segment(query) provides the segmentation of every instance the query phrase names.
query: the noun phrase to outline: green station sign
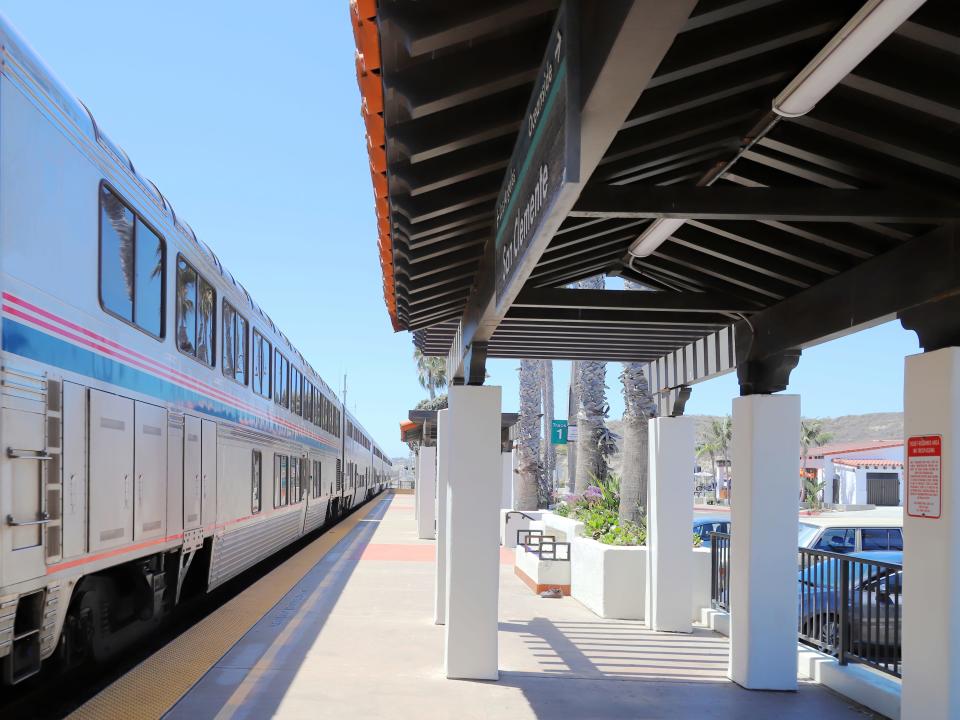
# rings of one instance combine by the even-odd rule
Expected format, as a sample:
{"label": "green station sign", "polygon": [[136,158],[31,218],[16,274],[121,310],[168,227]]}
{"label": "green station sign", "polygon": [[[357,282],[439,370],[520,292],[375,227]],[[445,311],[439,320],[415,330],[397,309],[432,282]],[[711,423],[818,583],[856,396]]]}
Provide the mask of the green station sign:
{"label": "green station sign", "polygon": [[580,161],[580,122],[578,50],[576,0],[566,0],[561,5],[548,45],[497,200],[495,220],[496,274],[497,305],[508,295],[521,266],[534,262],[549,240],[553,232],[545,229],[545,221],[560,198],[573,190],[579,179]]}
{"label": "green station sign", "polygon": [[552,420],[551,437],[551,443],[555,445],[566,445],[568,442],[568,420]]}

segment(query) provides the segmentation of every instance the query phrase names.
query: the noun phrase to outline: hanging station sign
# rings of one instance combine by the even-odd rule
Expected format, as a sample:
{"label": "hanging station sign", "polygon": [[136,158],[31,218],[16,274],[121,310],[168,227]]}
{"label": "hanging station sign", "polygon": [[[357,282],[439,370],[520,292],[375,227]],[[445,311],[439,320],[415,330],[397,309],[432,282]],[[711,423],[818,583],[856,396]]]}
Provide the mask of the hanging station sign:
{"label": "hanging station sign", "polygon": [[907,514],[912,517],[936,519],[941,517],[942,472],[942,437],[938,435],[910,436],[907,442],[906,482]]}
{"label": "hanging station sign", "polygon": [[576,0],[564,0],[559,11],[497,200],[495,217],[496,279],[496,297],[498,307],[522,265],[536,261],[541,252],[529,252],[534,248],[542,250],[549,241],[546,222],[557,202],[579,179],[580,153],[580,111]]}
{"label": "hanging station sign", "polygon": [[555,445],[566,445],[568,442],[568,420],[552,420],[551,433],[551,443]]}

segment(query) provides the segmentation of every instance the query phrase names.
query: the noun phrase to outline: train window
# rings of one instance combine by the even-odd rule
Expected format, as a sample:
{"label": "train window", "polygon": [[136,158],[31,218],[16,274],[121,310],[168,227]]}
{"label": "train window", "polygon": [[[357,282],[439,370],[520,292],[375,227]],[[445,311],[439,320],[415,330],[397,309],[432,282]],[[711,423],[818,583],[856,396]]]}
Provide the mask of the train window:
{"label": "train window", "polygon": [[315,498],[320,496],[322,491],[321,489],[322,473],[322,465],[321,461],[313,461],[312,495]]}
{"label": "train window", "polygon": [[279,457],[278,488],[278,506],[283,506],[288,504],[288,457],[284,455]]}
{"label": "train window", "polygon": [[303,410],[303,417],[310,422],[313,423],[313,410],[314,388],[312,384],[308,380],[304,379],[303,384],[303,401],[304,405]]}
{"label": "train window", "polygon": [[136,270],[135,269],[134,323],[155,337],[163,337],[163,296],[165,260],[165,249],[163,241],[142,222],[137,219],[135,235],[136,239],[134,250]]}
{"label": "train window", "polygon": [[274,507],[280,507],[280,469],[281,465],[280,460],[280,456],[274,453]]}
{"label": "train window", "polygon": [[105,311],[137,327],[157,338],[163,338],[164,279],[165,275],[165,244],[107,185],[100,184],[100,283],[99,292],[101,305]]}
{"label": "train window", "polygon": [[277,404],[288,409],[289,405],[288,370],[289,364],[286,358],[277,350],[274,356],[274,375],[273,379],[274,395],[274,399]]}
{"label": "train window", "polygon": [[298,460],[294,457],[289,457],[289,471],[288,492],[289,504],[294,504],[300,502],[300,492],[298,468]]}
{"label": "train window", "polygon": [[216,290],[180,255],[177,264],[177,346],[180,351],[208,365],[214,365],[214,354],[216,319]]}
{"label": "train window", "polygon": [[289,407],[292,412],[298,415],[302,415],[301,379],[301,373],[295,367],[291,366],[290,373],[290,396],[291,402]]}
{"label": "train window", "polygon": [[253,363],[251,371],[253,391],[264,397],[269,398],[271,394],[270,371],[271,367],[272,345],[254,328],[252,353]]}
{"label": "train window", "polygon": [[246,384],[247,377],[246,364],[246,349],[248,337],[247,321],[228,303],[224,300],[223,304],[222,367],[223,374],[241,384]]}
{"label": "train window", "polygon": [[262,484],[262,456],[260,451],[254,450],[252,454],[251,483],[251,513],[255,514],[260,512],[262,508],[261,496]]}

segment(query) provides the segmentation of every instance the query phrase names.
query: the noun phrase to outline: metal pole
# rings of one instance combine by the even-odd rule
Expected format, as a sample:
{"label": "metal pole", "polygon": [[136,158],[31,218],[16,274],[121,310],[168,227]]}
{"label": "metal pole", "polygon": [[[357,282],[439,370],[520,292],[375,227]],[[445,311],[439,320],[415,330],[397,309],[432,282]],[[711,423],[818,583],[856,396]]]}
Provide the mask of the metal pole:
{"label": "metal pole", "polygon": [[840,598],[838,640],[838,661],[840,665],[846,665],[847,640],[849,623],[849,614],[850,572],[849,574],[850,563],[845,557],[840,560]]}

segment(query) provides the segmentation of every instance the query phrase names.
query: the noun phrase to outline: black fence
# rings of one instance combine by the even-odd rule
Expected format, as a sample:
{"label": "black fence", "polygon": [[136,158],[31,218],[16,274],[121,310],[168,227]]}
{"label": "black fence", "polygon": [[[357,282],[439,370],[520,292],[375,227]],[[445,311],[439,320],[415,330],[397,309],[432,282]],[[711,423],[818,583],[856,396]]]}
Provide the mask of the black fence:
{"label": "black fence", "polygon": [[730,535],[726,533],[711,532],[711,601],[714,608],[729,612],[729,585]]}
{"label": "black fence", "polygon": [[[901,674],[902,565],[882,562],[819,550],[799,549],[798,583],[798,635],[800,642],[837,657],[840,663],[860,662],[897,677]],[[711,533],[711,594],[713,607],[729,611],[730,535],[722,533]]]}

